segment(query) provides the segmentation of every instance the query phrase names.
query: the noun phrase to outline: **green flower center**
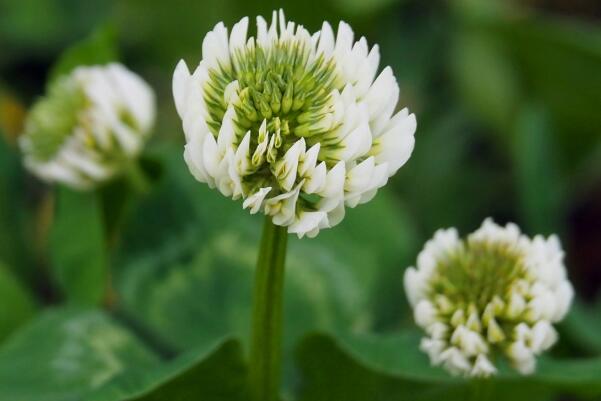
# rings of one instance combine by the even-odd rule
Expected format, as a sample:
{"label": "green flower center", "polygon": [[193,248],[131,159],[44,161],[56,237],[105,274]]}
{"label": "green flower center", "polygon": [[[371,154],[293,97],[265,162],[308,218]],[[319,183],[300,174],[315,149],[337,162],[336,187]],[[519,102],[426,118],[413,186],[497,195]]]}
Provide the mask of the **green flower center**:
{"label": "green flower center", "polygon": [[59,150],[62,145],[73,132],[74,128],[79,124],[79,114],[86,106],[88,101],[82,89],[72,81],[68,79],[60,79],[50,86],[48,94],[34,105],[29,115],[25,129],[25,134],[30,138],[32,156],[39,160],[46,161],[52,158]]}
{"label": "green flower center", "polygon": [[[250,152],[251,156],[264,139],[260,132],[261,123],[266,120],[268,133],[275,136],[273,143],[266,152],[265,158],[258,161],[253,159],[252,187],[272,185],[277,191],[277,181],[273,176],[274,163],[301,137],[305,137],[307,148],[319,142],[322,150],[317,160],[326,162],[330,167],[337,161],[328,159],[323,150],[328,147],[335,147],[334,138],[328,139],[328,133],[333,130],[332,123],[331,92],[335,89],[342,90],[341,81],[335,71],[334,60],[325,58],[323,54],[313,58],[306,43],[293,37],[272,42],[269,48],[265,49],[260,45],[249,45],[234,52],[231,67],[209,70],[209,79],[205,85],[204,98],[209,114],[207,123],[216,138],[229,105],[225,99],[228,85],[234,81],[238,81],[237,100],[231,102],[235,110],[234,125],[238,144],[247,132],[251,131]],[[252,178],[248,175],[246,181]]]}
{"label": "green flower center", "polygon": [[443,294],[458,308],[474,305],[482,312],[496,295],[502,299],[506,299],[515,280],[527,277],[527,270],[524,264],[523,255],[518,249],[507,244],[476,241],[467,241],[447,258],[436,265],[436,273],[430,282],[430,290],[432,295]]}

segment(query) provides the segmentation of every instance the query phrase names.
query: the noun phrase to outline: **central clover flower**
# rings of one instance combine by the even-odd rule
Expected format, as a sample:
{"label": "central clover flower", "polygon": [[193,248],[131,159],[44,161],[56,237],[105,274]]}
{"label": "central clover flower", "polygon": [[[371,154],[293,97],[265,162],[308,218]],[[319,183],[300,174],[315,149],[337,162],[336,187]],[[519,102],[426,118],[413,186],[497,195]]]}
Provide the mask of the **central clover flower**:
{"label": "central clover flower", "polygon": [[174,73],[173,90],[177,111],[182,119],[186,140],[184,156],[191,172],[197,180],[217,188],[223,195],[244,199],[243,206],[253,213],[261,211],[270,216],[275,224],[288,227],[290,233],[313,236],[322,228],[335,226],[343,219],[345,205],[352,207],[368,201],[408,159],[414,146],[415,116],[404,109],[393,115],[399,96],[399,88],[390,68],[386,67],[376,78],[379,61],[379,47],[368,48],[365,37],[354,43],[352,29],[344,22],[340,23],[336,39],[329,23],[324,23],[321,30],[312,35],[302,27],[286,21],[282,11],[274,14],[270,27],[261,16],[257,18],[257,36],[247,39],[248,17],[234,25],[230,36],[222,22],[206,35],[202,45],[203,58],[192,75],[181,60]]}

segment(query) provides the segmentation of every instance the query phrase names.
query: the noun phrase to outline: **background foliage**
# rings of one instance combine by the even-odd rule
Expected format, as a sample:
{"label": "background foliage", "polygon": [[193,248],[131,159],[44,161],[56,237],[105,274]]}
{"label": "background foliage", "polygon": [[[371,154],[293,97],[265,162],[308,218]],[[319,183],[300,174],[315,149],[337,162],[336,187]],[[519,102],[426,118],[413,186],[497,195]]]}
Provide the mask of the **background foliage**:
{"label": "background foliage", "polygon": [[[463,400],[478,393],[481,399],[518,400],[600,399],[601,391],[601,253],[601,6],[594,0],[477,1],[307,0],[302,2],[114,0],[0,0],[0,397],[0,401],[245,400],[246,348],[253,268],[261,223],[234,203],[194,181],[181,159],[183,138],[170,93],[170,76],[179,58],[197,63],[204,33],[220,20],[230,25],[243,15],[267,14],[282,6],[289,17],[315,31],[323,20],[346,20],[372,43],[380,43],[383,63],[393,66],[402,88],[402,106],[407,105],[419,116],[415,155],[373,202],[350,211],[342,224],[312,240],[291,240],[287,269],[285,345],[286,366],[284,399],[318,401]],[[529,379],[504,371],[497,380],[473,385],[433,368],[417,349],[418,338],[401,288],[402,271],[413,263],[422,244],[439,227],[454,226],[467,233],[489,215],[501,222],[516,221],[530,234],[558,232],[566,248],[569,274],[581,295],[561,328],[561,341]],[[160,113],[154,137],[141,161],[152,187],[141,193],[120,178],[92,195],[45,187],[24,172],[15,143],[27,108],[44,90],[46,82],[80,64],[100,63],[117,58],[146,78],[157,91]]]}

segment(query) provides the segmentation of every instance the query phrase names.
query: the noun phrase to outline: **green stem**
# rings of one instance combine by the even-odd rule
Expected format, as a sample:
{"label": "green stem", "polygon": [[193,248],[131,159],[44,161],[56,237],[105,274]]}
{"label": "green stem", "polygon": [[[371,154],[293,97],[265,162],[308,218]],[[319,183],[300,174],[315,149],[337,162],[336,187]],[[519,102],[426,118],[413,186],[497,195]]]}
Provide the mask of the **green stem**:
{"label": "green stem", "polygon": [[151,184],[146,174],[142,168],[139,160],[134,159],[126,162],[124,169],[124,173],[126,178],[130,184],[133,189],[138,193],[143,195],[149,192]]}
{"label": "green stem", "polygon": [[275,226],[268,215],[265,221],[256,270],[253,306],[251,347],[250,352],[250,381],[252,401],[278,401],[281,367],[282,309],[283,305],[284,269],[287,241],[287,232],[286,227]]}

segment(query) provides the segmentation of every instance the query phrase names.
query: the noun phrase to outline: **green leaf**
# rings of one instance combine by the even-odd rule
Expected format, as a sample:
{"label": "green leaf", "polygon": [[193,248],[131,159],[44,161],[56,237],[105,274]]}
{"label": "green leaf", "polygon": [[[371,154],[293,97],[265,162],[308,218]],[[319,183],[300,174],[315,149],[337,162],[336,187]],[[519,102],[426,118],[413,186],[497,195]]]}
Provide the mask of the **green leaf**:
{"label": "green leaf", "polygon": [[579,349],[583,349],[591,353],[601,354],[601,321],[599,312],[600,308],[596,310],[585,304],[581,300],[575,299],[569,313],[561,324],[562,333],[571,344]]}
{"label": "green leaf", "polygon": [[16,149],[10,147],[0,132],[0,261],[5,263],[12,268],[22,277],[24,272],[28,272],[29,253],[26,252],[25,243],[26,233],[24,229],[25,213],[25,200],[22,196],[24,189],[22,183],[22,168]]}
{"label": "green leaf", "polygon": [[23,288],[17,280],[5,266],[0,263],[0,294],[2,294],[2,301],[0,304],[0,343],[16,329],[32,317],[36,308],[35,303],[30,293]]}
{"label": "green leaf", "polygon": [[[307,337],[298,348],[297,357],[302,376],[300,399],[313,401],[342,399],[350,401],[375,400],[437,400],[443,397],[447,400],[464,400],[473,395],[474,382],[450,376],[441,369],[431,367],[426,357],[419,349],[419,335],[410,332],[386,336],[367,336],[339,335],[335,341],[331,336],[318,334]],[[586,396],[599,396],[601,392],[601,358],[578,360],[556,360],[544,358],[539,360],[537,371],[533,376],[520,376],[502,367],[500,375],[484,383],[484,388],[490,399],[501,400],[547,400],[551,395],[565,392]]]}
{"label": "green leaf", "polygon": [[456,35],[452,51],[452,72],[463,99],[481,121],[491,124],[501,132],[510,127],[514,114],[519,107],[521,100],[520,88],[516,72],[505,52],[503,46],[490,35],[480,31],[465,30]]}
{"label": "green leaf", "polygon": [[127,331],[118,325],[102,312],[69,308],[46,311],[35,320],[13,335],[0,349],[0,400],[55,401],[70,401],[81,400],[83,396],[105,384],[113,378],[134,367],[150,368],[158,364],[157,357]]}
{"label": "green leaf", "polygon": [[[333,401],[337,400],[354,401],[386,401],[435,400],[444,397],[445,400],[460,400],[466,391],[458,384],[442,382],[433,387],[431,381],[417,380],[412,372],[406,377],[394,373],[381,370],[379,366],[371,366],[354,359],[353,355],[336,343],[331,337],[320,335],[315,335],[305,338],[298,350],[298,363],[301,374],[301,384],[299,390],[299,401]],[[394,353],[388,356],[403,354],[412,350],[402,348],[402,344],[396,344],[399,348],[394,347]],[[381,352],[374,350],[373,357],[382,356]],[[419,366],[415,369],[420,370]]]}
{"label": "green leaf", "polygon": [[49,83],[57,78],[69,73],[78,66],[85,66],[109,63],[118,59],[118,53],[116,45],[116,34],[114,29],[108,26],[105,26],[95,32],[89,37],[67,49],[55,64],[52,69],[49,75]]}
{"label": "green leaf", "polygon": [[[248,230],[250,221],[255,220],[247,212],[242,210],[240,202],[234,202],[225,198],[217,191],[210,189],[193,178],[182,159],[180,147],[164,144],[158,148],[148,152],[155,165],[160,163],[162,168],[152,192],[142,199],[139,199],[134,210],[124,219],[121,240],[118,246],[115,265],[126,266],[130,261],[166,247],[177,237],[186,236],[189,231],[195,231],[197,236],[194,250],[214,236],[234,225],[240,230]],[[247,234],[258,241],[259,230],[249,230]],[[147,161],[146,171],[153,169]]]}
{"label": "green leaf", "polygon": [[175,401],[196,399],[206,401],[245,401],[247,392],[246,367],[243,361],[242,349],[239,343],[233,340],[218,342],[207,349],[190,351],[174,360],[154,369],[145,369],[131,370],[116,378],[100,388],[89,396],[85,397],[83,401],[115,401],[119,400],[142,401],[161,401],[166,400]]}
{"label": "green leaf", "polygon": [[163,362],[132,334],[103,312],[73,308],[62,308],[45,311],[35,320],[19,331],[0,348],[0,400],[55,401],[114,401],[129,400],[144,401],[201,399],[205,401],[246,401],[247,373],[240,344],[236,341],[220,339],[203,347],[193,349],[168,362]]}
{"label": "green leaf", "polygon": [[56,275],[56,279],[68,301],[90,305],[100,304],[103,298],[108,277],[108,271],[101,205],[95,192],[78,192],[62,187],[57,187],[57,194],[55,220],[50,233],[50,256],[53,269]]}
{"label": "green leaf", "polygon": [[[117,281],[124,308],[130,313],[136,315],[173,347],[184,349],[209,342],[231,333],[247,338],[251,309],[252,287],[256,254],[256,244],[247,240],[242,233],[230,232],[223,233],[207,244],[200,244],[194,231],[178,234],[178,239],[153,252],[124,268]],[[368,317],[365,293],[354,275],[326,249],[299,242],[292,244],[288,256],[286,276],[285,311],[285,342],[288,349],[295,340],[307,330],[319,328],[328,328],[364,325]],[[310,260],[305,257],[309,252],[312,256]]]}
{"label": "green leaf", "polygon": [[563,218],[562,213],[563,199],[562,182],[558,167],[556,150],[554,144],[553,125],[548,115],[543,108],[531,105],[522,108],[516,120],[516,125],[514,129],[512,150],[515,179],[523,218],[529,231],[544,234],[549,234],[557,231]]}

